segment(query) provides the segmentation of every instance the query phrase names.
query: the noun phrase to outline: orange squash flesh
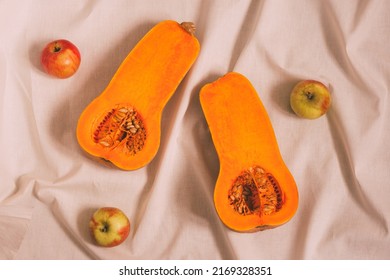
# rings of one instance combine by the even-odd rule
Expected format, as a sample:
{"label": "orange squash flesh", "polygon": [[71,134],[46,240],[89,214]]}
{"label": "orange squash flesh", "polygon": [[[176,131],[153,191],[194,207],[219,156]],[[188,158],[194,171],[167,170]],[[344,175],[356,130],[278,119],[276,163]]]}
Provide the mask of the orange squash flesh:
{"label": "orange squash flesh", "polygon": [[[160,131],[162,111],[180,83],[196,59],[200,49],[199,43],[193,33],[195,27],[190,23],[184,23],[180,24],[174,21],[168,20],[159,23],[148,32],[131,51],[122,63],[104,91],[88,105],[79,118],[77,129],[77,138],[80,145],[90,155],[109,161],[119,168],[126,170],[133,170],[144,166],[153,159],[160,145]],[[132,135],[131,129],[137,130],[132,126],[129,110],[133,110],[137,112],[142,129],[143,135],[138,135],[143,145],[138,145],[138,149],[128,152]]]}
{"label": "orange squash flesh", "polygon": [[[226,226],[238,232],[251,232],[275,227],[284,224],[292,218],[298,208],[298,193],[295,181],[284,162],[280,153],[272,125],[265,109],[256,91],[247,78],[238,73],[232,72],[211,83],[206,85],[200,90],[200,102],[220,161],[220,169],[214,192],[214,203],[219,217]],[[272,186],[271,191],[273,196],[263,195],[263,199],[271,199],[275,205],[261,205],[262,200],[258,197],[262,194],[260,190],[261,180],[265,186]],[[231,196],[239,191],[232,192],[232,187],[247,190],[245,199]],[[253,180],[253,188],[249,189],[249,185],[241,182],[237,179],[244,172],[249,180]],[[265,174],[254,180],[255,169],[259,168],[262,173],[265,169]],[[246,214],[240,213],[241,209],[247,210]],[[272,209],[272,211],[265,213],[263,209]],[[252,193],[252,200],[246,198],[251,196],[247,193]],[[250,212],[250,208],[257,209]]]}

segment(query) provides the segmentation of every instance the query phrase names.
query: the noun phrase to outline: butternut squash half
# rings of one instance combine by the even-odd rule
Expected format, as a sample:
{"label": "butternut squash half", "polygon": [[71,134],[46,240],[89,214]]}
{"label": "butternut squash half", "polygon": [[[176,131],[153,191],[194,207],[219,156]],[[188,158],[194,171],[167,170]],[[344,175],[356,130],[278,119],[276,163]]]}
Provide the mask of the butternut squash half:
{"label": "butternut squash half", "polygon": [[220,168],[214,191],[214,202],[217,213],[224,224],[233,230],[240,232],[251,232],[275,227],[284,224],[292,218],[298,208],[298,193],[295,181],[285,164],[280,153],[274,131],[267,113],[256,91],[247,78],[238,73],[231,72],[211,83],[204,86],[200,92],[200,102],[219,158]]}
{"label": "butternut squash half", "polygon": [[180,24],[174,21],[168,20],[159,23],[148,32],[131,51],[122,63],[104,91],[87,106],[80,116],[77,127],[77,138],[80,145],[86,152],[95,157],[104,159],[125,170],[133,170],[143,167],[153,159],[157,152],[160,144],[162,111],[184,77],[197,58],[200,48],[199,42],[194,35],[194,24],[186,22]]}

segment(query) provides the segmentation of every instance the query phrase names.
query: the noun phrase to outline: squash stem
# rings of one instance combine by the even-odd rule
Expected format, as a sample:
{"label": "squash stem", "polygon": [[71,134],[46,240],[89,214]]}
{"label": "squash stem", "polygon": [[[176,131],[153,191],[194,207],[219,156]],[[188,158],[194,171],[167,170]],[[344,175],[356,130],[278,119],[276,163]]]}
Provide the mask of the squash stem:
{"label": "squash stem", "polygon": [[194,23],[190,22],[183,22],[180,24],[183,29],[189,33],[189,34],[194,35],[195,33],[196,28]]}

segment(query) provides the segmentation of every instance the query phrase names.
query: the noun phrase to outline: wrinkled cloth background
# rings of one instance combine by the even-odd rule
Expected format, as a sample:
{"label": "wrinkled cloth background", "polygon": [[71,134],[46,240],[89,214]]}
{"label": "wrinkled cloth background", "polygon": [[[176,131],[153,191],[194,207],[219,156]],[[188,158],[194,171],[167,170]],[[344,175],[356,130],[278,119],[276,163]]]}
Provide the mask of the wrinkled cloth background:
{"label": "wrinkled cloth background", "polygon": [[[202,0],[30,1],[2,0],[0,4],[0,153],[0,259],[390,259],[390,98],[390,1],[254,0]],[[219,162],[200,105],[198,95],[202,86],[230,71],[241,72],[252,82],[269,114],[284,159],[298,185],[300,197],[299,209],[291,221],[275,229],[249,234],[240,234],[227,229],[219,220],[213,206],[213,191],[219,168]],[[106,87],[122,60],[147,31],[161,20],[194,21],[197,27],[196,35],[202,45],[199,57],[163,111],[161,147],[150,165],[135,171],[125,171],[109,168],[88,157],[79,147],[75,134],[77,120],[83,109]],[[109,249],[96,247],[89,236],[88,221],[93,212],[101,206],[114,206],[122,209],[132,222],[130,237],[120,246]],[[303,79],[317,79],[330,87],[334,103],[327,115],[316,120],[304,120],[295,116],[289,106],[289,93],[295,83]],[[79,46],[82,57],[81,65],[75,76],[65,80],[51,78],[43,72],[39,62],[41,50],[48,41],[64,37]]]}

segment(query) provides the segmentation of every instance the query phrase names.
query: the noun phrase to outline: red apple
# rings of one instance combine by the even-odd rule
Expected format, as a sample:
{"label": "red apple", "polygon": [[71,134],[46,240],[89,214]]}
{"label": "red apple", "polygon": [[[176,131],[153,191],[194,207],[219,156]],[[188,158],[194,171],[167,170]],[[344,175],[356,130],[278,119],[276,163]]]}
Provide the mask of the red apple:
{"label": "red apple", "polygon": [[125,241],[129,234],[130,230],[130,224],[129,220],[125,214],[119,209],[114,207],[102,207],[95,212],[91,218],[89,225],[90,230],[92,236],[98,245],[105,247],[113,247],[118,245]]}
{"label": "red apple", "polygon": [[41,63],[46,73],[59,78],[67,78],[71,76],[78,70],[81,60],[80,53],[78,49],[74,44],[67,40],[63,39],[59,39],[48,43],[42,51],[41,59]]}

